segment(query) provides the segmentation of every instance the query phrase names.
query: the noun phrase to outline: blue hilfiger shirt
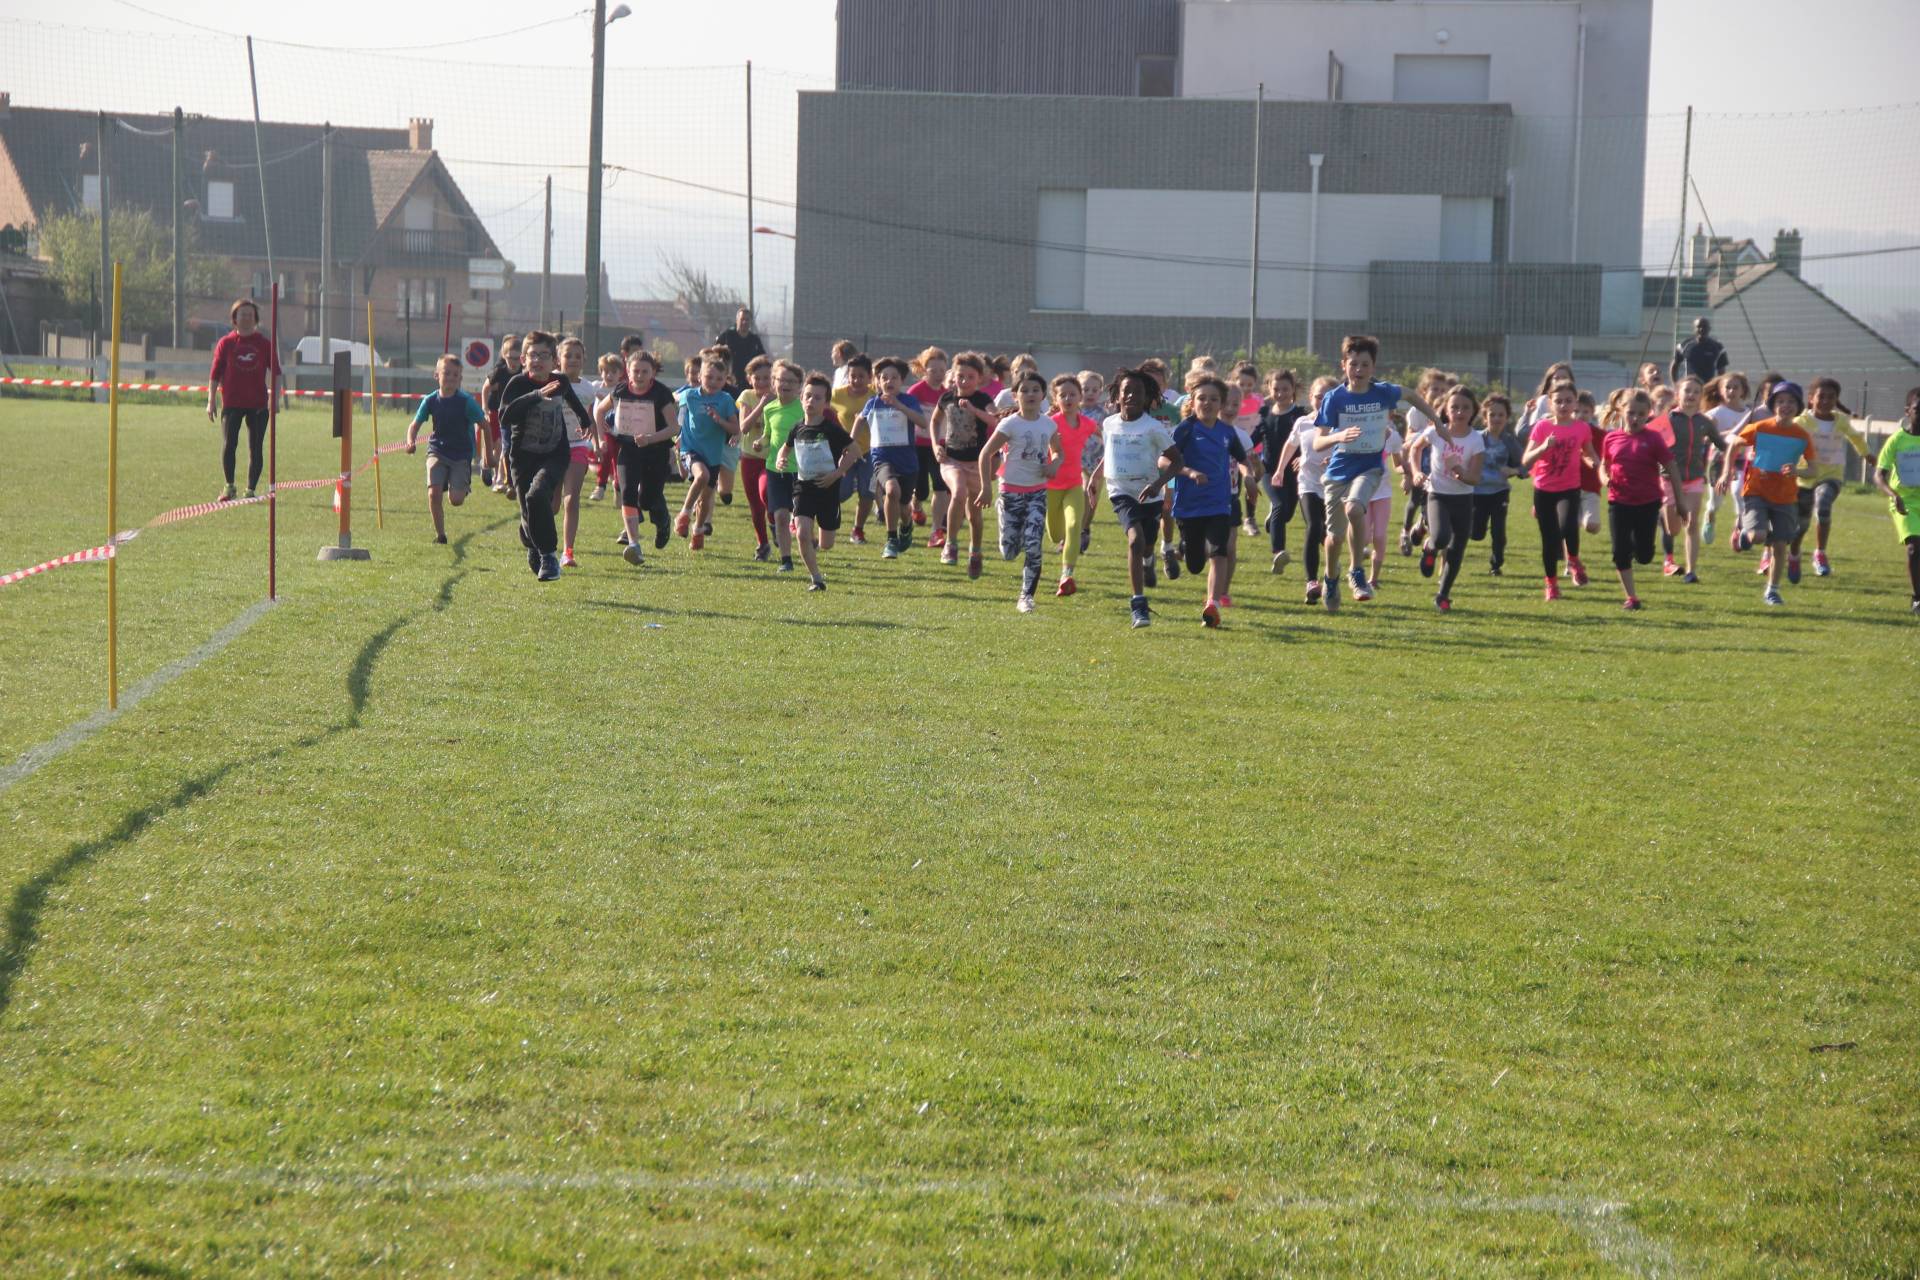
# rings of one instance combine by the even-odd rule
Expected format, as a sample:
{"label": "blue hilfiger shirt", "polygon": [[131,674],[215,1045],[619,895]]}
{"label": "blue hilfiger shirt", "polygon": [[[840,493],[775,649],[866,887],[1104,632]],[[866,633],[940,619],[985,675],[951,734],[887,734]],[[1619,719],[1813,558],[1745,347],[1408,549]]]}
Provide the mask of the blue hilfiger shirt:
{"label": "blue hilfiger shirt", "polygon": [[1404,398],[1402,387],[1375,380],[1365,392],[1355,393],[1343,384],[1330,391],[1322,398],[1317,423],[1330,432],[1357,426],[1362,429],[1361,437],[1334,448],[1324,473],[1323,483],[1338,483],[1383,468],[1383,455],[1392,425],[1388,415]]}

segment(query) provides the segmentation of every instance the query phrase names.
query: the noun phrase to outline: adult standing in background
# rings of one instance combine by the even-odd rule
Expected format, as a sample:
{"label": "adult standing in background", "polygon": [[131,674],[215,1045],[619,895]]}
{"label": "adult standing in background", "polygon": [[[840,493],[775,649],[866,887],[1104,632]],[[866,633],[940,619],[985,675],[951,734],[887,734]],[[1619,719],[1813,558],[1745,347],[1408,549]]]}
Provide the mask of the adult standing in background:
{"label": "adult standing in background", "polygon": [[239,431],[244,423],[248,433],[249,451],[247,498],[254,498],[263,466],[262,447],[267,429],[274,381],[282,370],[270,337],[259,331],[259,307],[250,299],[239,299],[229,308],[233,330],[219,339],[213,350],[206,411],[210,421],[220,421],[224,434],[223,465],[225,484],[218,501],[231,501],[236,497],[235,468]]}
{"label": "adult standing in background", "polygon": [[1722,343],[1710,336],[1711,324],[1707,316],[1696,318],[1693,328],[1693,336],[1676,347],[1669,371],[1669,377],[1676,385],[1681,378],[1690,375],[1698,379],[1704,385],[1727,371],[1730,359]]}
{"label": "adult standing in background", "polygon": [[747,307],[741,307],[737,313],[734,327],[718,334],[715,343],[728,350],[731,366],[731,385],[736,389],[748,386],[747,366],[753,359],[767,354],[761,337],[753,331],[753,314]]}

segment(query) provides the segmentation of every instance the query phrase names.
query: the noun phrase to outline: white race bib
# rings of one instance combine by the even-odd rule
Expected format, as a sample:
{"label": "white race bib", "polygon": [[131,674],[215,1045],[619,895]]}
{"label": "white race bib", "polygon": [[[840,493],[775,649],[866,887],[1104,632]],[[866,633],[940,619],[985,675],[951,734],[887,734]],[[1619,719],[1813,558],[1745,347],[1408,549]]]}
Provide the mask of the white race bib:
{"label": "white race bib", "polygon": [[902,410],[883,405],[868,414],[872,448],[894,448],[911,446],[913,442],[911,425]]}
{"label": "white race bib", "polygon": [[1908,487],[1920,488],[1920,449],[1907,449],[1897,453],[1894,458],[1896,476],[1900,485]]}
{"label": "white race bib", "polygon": [[1341,411],[1341,429],[1359,426],[1361,434],[1355,439],[1340,446],[1342,453],[1379,453],[1384,450],[1390,425],[1387,411],[1379,410],[1374,412],[1364,413]]}
{"label": "white race bib", "polygon": [[649,400],[630,400],[620,399],[615,401],[614,430],[616,435],[633,438],[652,432],[656,426],[655,405]]}
{"label": "white race bib", "polygon": [[830,443],[823,438],[794,442],[794,456],[798,474],[802,479],[813,480],[832,472],[836,467]]}

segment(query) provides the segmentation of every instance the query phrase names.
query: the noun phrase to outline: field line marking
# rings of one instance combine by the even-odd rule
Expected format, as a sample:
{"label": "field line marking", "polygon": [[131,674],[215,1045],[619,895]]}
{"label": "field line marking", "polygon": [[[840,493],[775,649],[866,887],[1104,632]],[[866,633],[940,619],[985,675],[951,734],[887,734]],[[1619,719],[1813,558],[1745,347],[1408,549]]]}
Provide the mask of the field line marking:
{"label": "field line marking", "polygon": [[[123,1161],[100,1165],[20,1162],[0,1165],[0,1183],[50,1185],[91,1181],[132,1183],[179,1188],[203,1187],[278,1190],[308,1194],[340,1190],[371,1192],[402,1190],[437,1195],[467,1192],[552,1194],[574,1192],[817,1194],[853,1197],[881,1194],[998,1197],[1020,1187],[988,1179],[911,1179],[804,1172],[785,1174],[726,1172],[704,1175],[674,1175],[635,1170],[535,1173],[412,1174],[398,1170],[342,1170],[313,1167],[189,1168],[144,1161]],[[1538,1214],[1556,1218],[1580,1234],[1604,1261],[1635,1277],[1671,1277],[1680,1273],[1671,1250],[1626,1221],[1627,1203],[1607,1199],[1557,1195],[1510,1197],[1471,1195],[1250,1196],[1216,1202],[1142,1188],[1061,1192],[1046,1188],[1046,1194],[1080,1202],[1141,1209],[1261,1209],[1348,1213],[1380,1209],[1491,1215]]]}
{"label": "field line marking", "polygon": [[167,663],[122,693],[118,709],[103,708],[44,742],[28,749],[11,764],[0,768],[0,795],[30,777],[64,753],[76,747],[141,703],[145,698],[208,661],[247,631],[272,607],[273,601],[261,600],[242,612],[191,653]]}

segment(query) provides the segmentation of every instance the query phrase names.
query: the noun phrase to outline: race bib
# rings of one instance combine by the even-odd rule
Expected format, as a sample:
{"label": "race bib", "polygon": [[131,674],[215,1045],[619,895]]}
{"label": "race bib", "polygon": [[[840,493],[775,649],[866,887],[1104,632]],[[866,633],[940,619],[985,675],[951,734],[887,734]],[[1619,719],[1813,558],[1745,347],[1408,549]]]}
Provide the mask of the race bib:
{"label": "race bib", "polygon": [[655,405],[649,400],[616,400],[613,429],[616,435],[633,438],[652,432],[656,425]]}
{"label": "race bib", "polygon": [[1844,439],[1836,433],[1822,433],[1815,436],[1815,461],[1822,466],[1836,466],[1842,464],[1845,459]]}
{"label": "race bib", "polygon": [[1806,441],[1790,437],[1765,434],[1756,435],[1753,453],[1754,465],[1762,471],[1779,471],[1797,462],[1806,451]]}
{"label": "race bib", "polygon": [[877,449],[907,447],[913,443],[911,426],[904,413],[896,408],[881,406],[868,415],[872,446]]}
{"label": "race bib", "polygon": [[1899,484],[1906,487],[1920,488],[1920,449],[1907,449],[1895,454],[1895,471]]}
{"label": "race bib", "polygon": [[1361,434],[1355,439],[1339,446],[1343,453],[1379,453],[1384,450],[1390,425],[1387,411],[1383,409],[1365,413],[1343,412],[1341,416],[1342,429],[1359,426]]}
{"label": "race bib", "polygon": [[830,443],[823,438],[794,442],[794,457],[798,473],[802,479],[812,480],[831,473],[836,467]]}

